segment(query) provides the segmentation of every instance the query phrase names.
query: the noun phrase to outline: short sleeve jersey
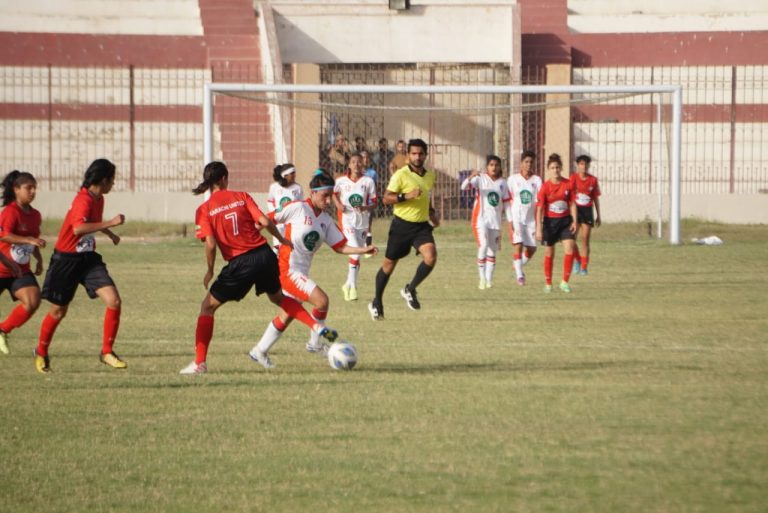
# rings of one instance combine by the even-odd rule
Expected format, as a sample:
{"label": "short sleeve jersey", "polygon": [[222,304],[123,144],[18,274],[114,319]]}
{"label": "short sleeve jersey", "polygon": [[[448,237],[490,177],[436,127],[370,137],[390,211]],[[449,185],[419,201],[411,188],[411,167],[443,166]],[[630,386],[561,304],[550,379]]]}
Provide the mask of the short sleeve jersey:
{"label": "short sleeve jersey", "polygon": [[521,173],[517,173],[509,177],[508,184],[513,197],[512,202],[512,214],[514,222],[528,224],[535,221],[535,209],[538,198],[538,194],[542,187],[542,181],[540,177],[536,175],[531,175],[526,179]]}
{"label": "short sleeve jersey", "polygon": [[279,210],[286,204],[292,201],[303,200],[303,191],[301,186],[296,183],[290,184],[287,188],[274,181],[269,187],[267,203],[268,212]]}
{"label": "short sleeve jersey", "polygon": [[95,238],[93,233],[80,236],[75,235],[74,229],[85,223],[98,223],[102,221],[104,205],[104,198],[102,194],[97,200],[84,186],[75,197],[66,215],[58,236],[55,249],[64,253],[82,253],[95,251]]}
{"label": "short sleeve jersey", "polygon": [[278,254],[281,274],[286,274],[291,270],[308,276],[314,254],[318,251],[324,241],[333,248],[343,247],[346,243],[346,239],[329,214],[323,211],[318,214],[308,200],[289,203],[279,212],[275,212],[268,214],[276,223],[285,225],[285,237],[293,243],[293,249],[286,245],[281,245]]}
{"label": "short sleeve jersey", "polygon": [[394,172],[386,189],[397,194],[405,194],[419,187],[421,191],[420,197],[405,201],[395,203],[393,209],[394,215],[406,221],[413,222],[424,222],[429,221],[430,192],[434,186],[436,178],[435,171],[425,169],[424,177],[413,171],[407,165]]}
{"label": "short sleeve jersey", "polygon": [[543,210],[545,217],[556,218],[562,218],[571,214],[569,208],[573,200],[572,187],[569,180],[565,179],[556,184],[549,180],[544,183],[539,193],[538,204]]}
{"label": "short sleeve jersey", "polygon": [[574,191],[576,206],[583,207],[590,207],[594,204],[594,200],[600,196],[601,194],[597,178],[589,173],[583,181],[578,173],[574,173],[570,178],[571,185]]}
{"label": "short sleeve jersey", "polygon": [[506,181],[500,177],[494,180],[486,173],[482,173],[469,179],[469,184],[475,189],[475,200],[473,208],[472,219],[473,225],[495,230],[500,229],[503,210],[508,207],[511,200],[511,196]]}
{"label": "short sleeve jersey", "polygon": [[[11,202],[0,213],[0,238],[12,234],[19,236],[39,238],[40,234],[40,227],[42,218],[40,212],[31,207],[26,212],[15,202]],[[0,242],[0,251],[9,259],[18,264],[24,274],[30,272],[30,260],[35,248],[34,244],[13,244]],[[0,265],[0,277],[4,278],[13,276],[12,272],[4,265]]]}
{"label": "short sleeve jersey", "polygon": [[267,243],[265,239],[260,232],[260,225],[257,225],[259,218],[264,215],[253,199],[248,193],[228,190],[219,190],[212,193],[209,198],[196,211],[196,238],[203,239],[210,235],[215,239],[225,261],[229,261],[238,256]]}
{"label": "short sleeve jersey", "polygon": [[367,229],[369,224],[370,212],[366,211],[360,215],[353,211],[354,207],[369,206],[375,204],[377,198],[375,185],[372,179],[367,176],[361,176],[357,180],[353,180],[349,175],[344,175],[336,180],[334,191],[338,198],[345,207],[345,212],[339,212],[339,221],[342,227],[346,228],[363,229]]}

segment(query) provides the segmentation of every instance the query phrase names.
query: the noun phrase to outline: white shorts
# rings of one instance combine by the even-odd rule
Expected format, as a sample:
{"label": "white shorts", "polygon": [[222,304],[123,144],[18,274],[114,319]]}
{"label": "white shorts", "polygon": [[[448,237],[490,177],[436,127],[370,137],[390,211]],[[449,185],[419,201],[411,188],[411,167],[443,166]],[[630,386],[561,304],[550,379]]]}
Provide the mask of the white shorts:
{"label": "white shorts", "polygon": [[527,247],[537,247],[535,236],[536,227],[535,223],[523,223],[513,222],[513,244],[521,244]]}
{"label": "white shorts", "polygon": [[473,229],[478,247],[486,247],[490,252],[495,252],[499,249],[500,243],[500,230],[496,229],[491,229],[481,225],[473,227]]}
{"label": "white shorts", "polygon": [[305,274],[294,271],[289,271],[288,274],[281,274],[280,279],[282,289],[284,294],[293,298],[301,302],[306,302],[311,294],[317,286],[315,282]]}
{"label": "white shorts", "polygon": [[347,240],[347,244],[352,247],[359,248],[365,247],[365,240],[367,233],[367,228],[360,229],[352,227],[344,226],[342,231]]}

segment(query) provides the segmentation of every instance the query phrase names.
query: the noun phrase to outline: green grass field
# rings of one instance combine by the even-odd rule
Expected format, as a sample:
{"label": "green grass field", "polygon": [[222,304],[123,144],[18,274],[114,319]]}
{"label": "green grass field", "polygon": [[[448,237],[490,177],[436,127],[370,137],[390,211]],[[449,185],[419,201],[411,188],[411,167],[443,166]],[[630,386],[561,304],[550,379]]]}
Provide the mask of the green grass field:
{"label": "green grass field", "polygon": [[[304,351],[307,329],[296,323],[272,352],[277,368],[267,373],[245,355],[277,310],[265,299],[252,297],[219,310],[205,376],[183,377],[177,372],[192,360],[195,322],[203,290],[204,260],[201,245],[190,238],[170,237],[179,227],[132,229],[130,224],[116,231],[135,236],[151,231],[152,239],[128,238],[115,249],[102,240],[99,247],[123,297],[122,323],[116,350],[130,364],[127,371],[110,370],[98,362],[103,306],[79,292],[51,347],[53,375],[36,374],[31,353],[46,306],[11,337],[12,355],[0,357],[0,512],[117,511],[152,512],[306,511],[765,512],[768,501],[768,226],[739,227],[685,222],[684,239],[716,234],[726,242],[722,247],[670,246],[648,238],[642,225],[605,226],[595,232],[590,276],[572,278],[573,294],[542,293],[541,253],[528,266],[529,286],[514,286],[509,246],[504,247],[493,290],[477,291],[474,244],[467,224],[457,223],[438,229],[439,266],[419,290],[423,310],[409,311],[397,292],[412,274],[419,259],[407,258],[397,269],[385,296],[386,322],[372,322],[365,307],[381,257],[362,261],[359,302],[344,303],[339,289],[346,272],[346,258],[323,249],[314,262],[313,277],[331,295],[330,323],[359,348],[360,364],[351,372],[333,372],[325,361]],[[12,306],[6,292],[0,299],[0,315],[6,316]],[[562,248],[558,248],[554,276],[559,279]],[[381,243],[386,229],[381,221],[376,236]]]}

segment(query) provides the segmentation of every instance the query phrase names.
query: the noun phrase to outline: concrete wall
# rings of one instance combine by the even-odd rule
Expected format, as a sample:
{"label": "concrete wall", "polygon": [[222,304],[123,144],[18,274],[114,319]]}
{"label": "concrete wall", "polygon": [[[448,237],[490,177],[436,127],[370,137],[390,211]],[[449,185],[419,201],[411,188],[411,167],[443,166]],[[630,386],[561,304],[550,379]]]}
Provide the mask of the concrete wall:
{"label": "concrete wall", "polygon": [[671,2],[667,0],[610,0],[568,0],[568,28],[576,33],[629,33],[697,32],[740,31],[762,31],[768,29],[768,4],[763,0],[732,0],[728,2],[717,0],[698,0],[694,2]]}
{"label": "concrete wall", "polygon": [[513,0],[490,0],[478,2],[460,2],[449,0],[429,0],[414,2],[410,10],[402,11],[390,10],[385,0],[364,0],[351,2],[342,0],[328,1],[277,0],[270,2],[274,13],[282,59],[286,63],[381,63],[404,62],[512,62],[520,35],[513,32],[517,2]]}
{"label": "concrete wall", "polygon": [[[202,197],[195,196],[190,193],[136,193],[114,192],[107,195],[104,217],[109,218],[120,213],[124,214],[128,221],[151,221],[193,224],[195,211],[202,201]],[[768,194],[703,195],[682,195],[682,218],[696,218],[716,222],[739,224],[768,224]],[[649,195],[625,194],[621,195],[604,195],[601,200],[603,219],[605,223],[655,220],[658,216],[658,197]],[[59,192],[39,191],[34,205],[45,218],[63,219],[76,192]],[[251,193],[260,208],[266,209],[266,193]],[[668,197],[663,204],[663,219],[668,218]]]}
{"label": "concrete wall", "polygon": [[[146,193],[112,192],[106,196],[104,218],[108,219],[120,213],[124,214],[128,222],[132,221],[149,221],[194,224],[195,209],[203,202],[202,196],[195,196],[191,192],[183,193]],[[44,219],[63,219],[75,196],[77,191],[58,192],[46,191],[38,191],[34,205],[41,213]],[[266,212],[267,193],[251,193],[258,205]]]}
{"label": "concrete wall", "polygon": [[0,32],[95,34],[131,34],[180,35],[201,36],[203,32],[197,0],[24,0],[23,2],[5,1],[0,2]]}

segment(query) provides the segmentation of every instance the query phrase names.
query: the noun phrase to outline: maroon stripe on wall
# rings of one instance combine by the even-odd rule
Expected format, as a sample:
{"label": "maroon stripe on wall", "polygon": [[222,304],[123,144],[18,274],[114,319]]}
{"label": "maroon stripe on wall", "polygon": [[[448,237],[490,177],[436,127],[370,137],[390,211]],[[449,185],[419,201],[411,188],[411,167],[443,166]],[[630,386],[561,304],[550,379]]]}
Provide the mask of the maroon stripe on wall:
{"label": "maroon stripe on wall", "polygon": [[[126,122],[130,121],[130,105],[95,105],[91,104],[73,105],[55,104],[50,106],[50,119],[57,121],[87,121]],[[180,105],[157,106],[153,105],[136,105],[134,110],[136,122],[167,122],[202,123],[202,108],[198,106]],[[45,121],[49,120],[49,106],[44,104],[0,103],[0,119],[32,120]]]}
{"label": "maroon stripe on wall", "polygon": [[49,64],[59,67],[124,67],[130,65],[146,67],[206,68],[207,50],[203,36],[108,35],[65,34],[49,33],[18,33],[0,32],[0,65],[9,66],[45,66]]}
{"label": "maroon stripe on wall", "polygon": [[522,56],[524,65],[536,65],[569,62],[578,67],[643,66],[680,66],[765,65],[764,51],[768,44],[768,31],[753,32],[716,32],[706,33],[694,32],[638,34],[522,34]]}
{"label": "maroon stripe on wall", "polygon": [[[573,120],[583,122],[651,122],[656,120],[656,105],[646,105],[623,106],[607,105],[588,105],[573,109]],[[683,122],[702,123],[731,123],[731,105],[684,105],[682,114]],[[758,104],[743,104],[736,106],[735,122],[741,123],[756,122],[768,122],[768,105]]]}

